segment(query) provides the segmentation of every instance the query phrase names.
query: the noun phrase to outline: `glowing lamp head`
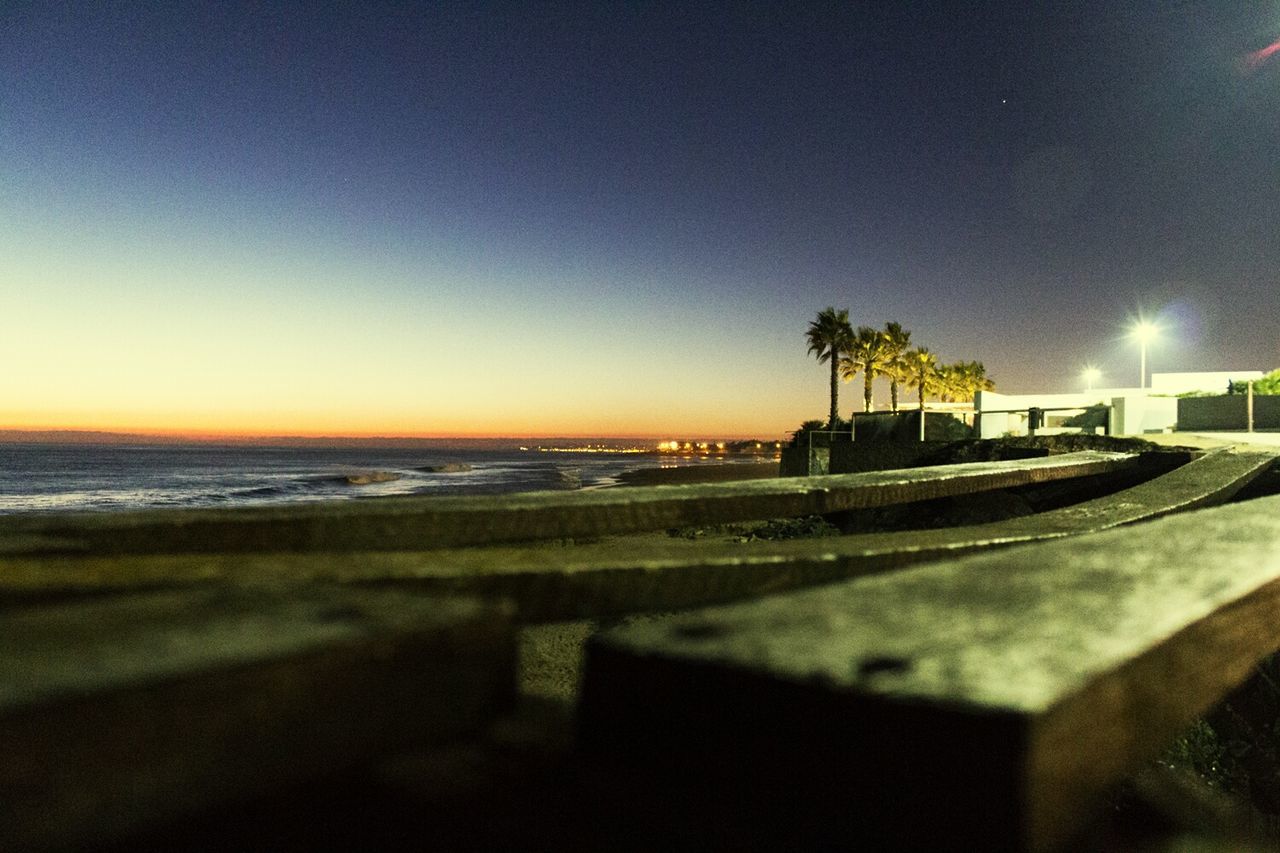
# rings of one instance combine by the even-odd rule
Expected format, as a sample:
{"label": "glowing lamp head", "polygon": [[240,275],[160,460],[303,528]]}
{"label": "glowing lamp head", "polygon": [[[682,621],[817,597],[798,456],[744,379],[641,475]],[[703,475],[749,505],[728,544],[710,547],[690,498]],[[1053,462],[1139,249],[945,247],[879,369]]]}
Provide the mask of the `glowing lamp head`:
{"label": "glowing lamp head", "polygon": [[1101,372],[1097,367],[1087,366],[1081,371],[1081,378],[1090,386],[1101,377]]}
{"label": "glowing lamp head", "polygon": [[1130,334],[1137,340],[1142,343],[1147,343],[1153,340],[1157,337],[1160,330],[1158,326],[1150,321],[1140,320],[1131,327]]}

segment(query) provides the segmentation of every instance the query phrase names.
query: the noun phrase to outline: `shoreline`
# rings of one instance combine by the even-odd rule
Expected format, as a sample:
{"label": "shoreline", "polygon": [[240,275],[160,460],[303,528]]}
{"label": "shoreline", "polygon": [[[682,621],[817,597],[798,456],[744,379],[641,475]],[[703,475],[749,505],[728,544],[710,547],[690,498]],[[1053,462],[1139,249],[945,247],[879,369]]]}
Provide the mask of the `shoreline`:
{"label": "shoreline", "polygon": [[780,462],[776,460],[762,462],[723,462],[665,467],[647,467],[630,469],[618,475],[616,484],[609,487],[632,486],[682,485],[727,482],[743,480],[777,478],[780,472]]}

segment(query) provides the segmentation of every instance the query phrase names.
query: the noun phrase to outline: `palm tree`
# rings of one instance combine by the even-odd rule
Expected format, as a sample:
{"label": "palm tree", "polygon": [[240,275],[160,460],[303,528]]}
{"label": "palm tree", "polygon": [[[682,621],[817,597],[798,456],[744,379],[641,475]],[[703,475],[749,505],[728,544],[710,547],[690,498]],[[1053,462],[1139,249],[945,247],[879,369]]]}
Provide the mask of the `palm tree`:
{"label": "palm tree", "polygon": [[985,369],[981,363],[976,362],[961,362],[955,365],[958,376],[959,399],[966,401],[973,401],[977,391],[993,385],[985,376]]}
{"label": "palm tree", "polygon": [[806,335],[809,346],[808,352],[817,357],[819,363],[830,362],[831,368],[830,385],[830,409],[828,425],[829,429],[834,429],[838,418],[838,371],[842,353],[847,349],[853,338],[853,333],[846,309],[836,310],[831,306],[818,313],[817,318],[810,322]]}
{"label": "palm tree", "polygon": [[916,388],[919,396],[919,412],[924,413],[926,395],[934,392],[937,385],[938,362],[935,355],[925,347],[918,347],[909,351],[904,355],[904,359],[911,368],[911,374],[907,384]]}
{"label": "palm tree", "polygon": [[888,341],[890,354],[882,368],[882,372],[889,378],[891,410],[896,413],[899,408],[899,385],[909,381],[911,374],[911,366],[904,358],[910,344],[910,331],[906,330],[897,322],[888,322],[884,333]]}
{"label": "palm tree", "polygon": [[979,390],[994,390],[994,384],[985,374],[985,368],[982,363],[976,362],[959,362],[940,369],[942,376],[942,385],[946,399],[960,401],[972,401]]}
{"label": "palm tree", "polygon": [[864,411],[872,412],[873,383],[875,376],[883,371],[884,366],[892,353],[886,333],[871,327],[863,326],[858,328],[851,344],[841,365],[841,373],[846,382],[861,372],[864,378]]}
{"label": "palm tree", "polygon": [[963,396],[965,389],[963,369],[963,364],[949,364],[947,365],[939,365],[935,371],[933,392],[937,394],[941,402],[954,402]]}

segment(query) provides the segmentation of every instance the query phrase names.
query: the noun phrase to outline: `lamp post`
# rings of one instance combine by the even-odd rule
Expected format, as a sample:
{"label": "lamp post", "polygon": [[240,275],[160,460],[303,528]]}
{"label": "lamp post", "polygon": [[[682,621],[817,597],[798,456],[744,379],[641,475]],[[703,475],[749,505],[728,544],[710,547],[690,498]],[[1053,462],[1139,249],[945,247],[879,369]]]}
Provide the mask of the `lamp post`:
{"label": "lamp post", "polygon": [[1091,366],[1086,366],[1082,371],[1081,376],[1086,384],[1086,392],[1092,391],[1093,383],[1100,377],[1101,373],[1098,368]]}
{"label": "lamp post", "polygon": [[1147,387],[1146,380],[1146,367],[1147,347],[1148,343],[1156,338],[1159,329],[1155,324],[1145,320],[1139,320],[1131,329],[1131,335],[1138,340],[1140,347],[1140,388],[1144,389]]}

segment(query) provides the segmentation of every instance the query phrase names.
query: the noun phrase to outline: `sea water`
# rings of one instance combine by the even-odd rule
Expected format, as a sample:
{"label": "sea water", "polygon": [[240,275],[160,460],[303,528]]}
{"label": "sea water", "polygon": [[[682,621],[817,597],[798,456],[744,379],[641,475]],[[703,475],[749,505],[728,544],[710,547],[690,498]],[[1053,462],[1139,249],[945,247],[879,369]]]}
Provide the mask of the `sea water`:
{"label": "sea water", "polygon": [[524,491],[595,488],[612,484],[623,471],[637,468],[712,463],[714,458],[662,456],[616,452],[553,452],[516,448],[463,449],[443,447],[267,447],[263,446],[72,444],[0,443],[0,513],[67,511],[102,511],[165,507],[233,506],[400,495],[494,494]]}

